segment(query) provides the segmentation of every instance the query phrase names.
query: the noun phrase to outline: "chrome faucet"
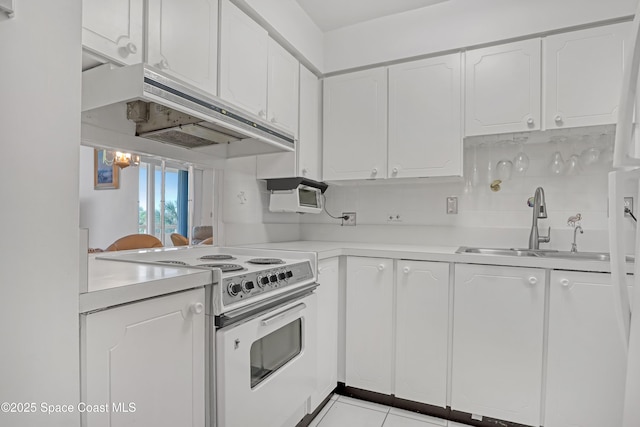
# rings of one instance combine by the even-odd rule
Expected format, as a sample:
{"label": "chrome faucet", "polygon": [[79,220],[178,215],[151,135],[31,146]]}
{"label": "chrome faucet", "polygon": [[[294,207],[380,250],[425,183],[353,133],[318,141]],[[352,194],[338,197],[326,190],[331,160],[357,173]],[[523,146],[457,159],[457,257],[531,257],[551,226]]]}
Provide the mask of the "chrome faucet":
{"label": "chrome faucet", "polygon": [[542,187],[538,187],[535,191],[533,209],[533,213],[532,226],[529,239],[529,249],[539,249],[539,243],[548,243],[550,240],[550,226],[547,236],[539,236],[538,223],[538,219],[542,219],[547,218],[547,214],[544,191]]}
{"label": "chrome faucet", "polygon": [[577,231],[579,230],[582,235],[584,232],[581,226],[579,225],[574,228],[573,241],[570,252],[571,251],[573,253],[577,253],[577,245],[576,241]]}

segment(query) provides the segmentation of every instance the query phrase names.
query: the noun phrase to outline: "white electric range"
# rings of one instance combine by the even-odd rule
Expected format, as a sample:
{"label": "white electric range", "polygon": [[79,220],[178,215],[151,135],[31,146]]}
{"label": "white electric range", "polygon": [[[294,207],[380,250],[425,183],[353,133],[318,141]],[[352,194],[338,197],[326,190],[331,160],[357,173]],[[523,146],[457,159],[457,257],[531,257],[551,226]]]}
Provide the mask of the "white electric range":
{"label": "white electric range", "polygon": [[206,425],[222,427],[260,425],[266,427],[280,427],[298,414],[301,408],[308,412],[307,401],[315,386],[316,350],[317,297],[313,291],[317,286],[317,254],[303,252],[207,246],[162,248],[104,253],[96,257],[103,260],[161,265],[171,268],[199,268],[211,271],[211,285],[206,287],[207,341],[207,379],[210,404]]}

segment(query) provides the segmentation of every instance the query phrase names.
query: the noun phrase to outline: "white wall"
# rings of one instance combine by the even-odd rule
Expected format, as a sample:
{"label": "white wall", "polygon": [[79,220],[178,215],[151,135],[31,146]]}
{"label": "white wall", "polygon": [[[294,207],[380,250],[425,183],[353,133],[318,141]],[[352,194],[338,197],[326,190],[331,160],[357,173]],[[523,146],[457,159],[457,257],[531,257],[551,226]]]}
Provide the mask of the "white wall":
{"label": "white wall", "polygon": [[120,170],[119,183],[119,189],[94,190],[94,149],[90,147],[80,146],[79,179],[80,227],[89,229],[89,247],[105,249],[118,238],[138,232],[139,168],[131,167]]}
{"label": "white wall", "polygon": [[482,0],[450,0],[430,7],[365,22],[325,33],[324,38],[324,73],[423,55],[514,38],[580,25],[633,15],[638,0]]}
{"label": "white wall", "polygon": [[[513,159],[520,149],[515,145],[498,142],[513,135],[467,138],[465,155],[465,176],[470,177],[475,157],[480,180],[478,187],[470,187],[465,180],[456,183],[394,184],[378,184],[330,186],[326,193],[328,210],[335,216],[343,212],[357,212],[357,227],[342,227],[325,214],[303,217],[302,238],[312,240],[353,240],[358,241],[457,246],[512,247],[527,247],[532,221],[532,209],[527,206],[527,200],[539,185],[545,189],[548,214],[548,219],[540,221],[540,235],[547,235],[547,227],[552,227],[550,244],[541,246],[564,250],[570,250],[573,230],[567,224],[568,217],[581,212],[584,234],[578,236],[578,248],[582,250],[608,251],[607,202],[607,176],[608,166],[599,162],[583,169],[577,176],[552,175],[549,166],[552,153],[559,149],[565,161],[573,154],[580,154],[587,148],[596,147],[603,152],[602,157],[609,156],[613,136],[612,127],[577,129],[563,133],[568,138],[560,147],[548,141],[559,132],[539,132],[531,134],[524,149],[530,159],[530,167],[524,176],[514,176],[503,184],[500,192],[491,192],[487,180],[487,168],[490,158],[494,169],[500,159]],[[458,196],[459,214],[446,215],[446,196]],[[628,195],[633,196],[638,190],[630,185]],[[387,217],[400,215],[400,221],[389,221]],[[634,242],[629,242],[628,252],[632,252]],[[598,139],[602,132],[608,132],[602,139]],[[629,231],[633,230],[633,225],[629,219]]]}
{"label": "white wall", "polygon": [[[0,134],[5,161],[0,169],[0,192],[2,200],[0,219],[2,226],[0,282],[0,402],[44,402],[56,404],[77,404],[79,397],[78,291],[79,287],[78,173],[80,130],[81,32],[81,1],[16,1],[16,17],[10,20],[0,13]],[[0,414],[0,425],[16,427],[27,426],[72,427],[80,425],[78,413],[48,415],[37,411],[31,414]]]}
{"label": "white wall", "polygon": [[256,180],[256,156],[227,160],[222,180],[222,185],[217,187],[221,193],[220,197],[222,209],[219,231],[220,238],[217,244],[222,245],[235,245],[259,243],[300,240],[300,214],[290,213],[272,213],[268,211],[269,194],[266,188],[266,182]]}

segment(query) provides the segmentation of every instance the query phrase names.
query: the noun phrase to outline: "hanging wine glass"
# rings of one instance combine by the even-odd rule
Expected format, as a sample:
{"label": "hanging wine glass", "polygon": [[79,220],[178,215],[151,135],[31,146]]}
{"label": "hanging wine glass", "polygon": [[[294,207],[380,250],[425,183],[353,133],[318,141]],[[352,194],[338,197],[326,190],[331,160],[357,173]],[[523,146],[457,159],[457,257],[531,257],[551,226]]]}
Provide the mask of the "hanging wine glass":
{"label": "hanging wine glass", "polygon": [[525,136],[514,137],[514,141],[519,147],[519,151],[514,158],[513,163],[514,169],[517,175],[524,175],[529,167],[530,161],[528,156],[524,151],[524,143],[529,139]]}
{"label": "hanging wine glass", "polygon": [[549,168],[552,174],[557,175],[563,173],[564,169],[564,160],[560,151],[559,152],[559,147],[560,143],[566,142],[566,137],[560,136],[555,136],[550,139],[556,146],[556,151],[552,155],[550,164]]}
{"label": "hanging wine glass", "polygon": [[502,159],[497,163],[496,168],[496,173],[498,178],[502,181],[508,181],[511,177],[513,168],[513,164],[509,157],[507,159],[507,149],[511,142],[510,140],[504,140],[499,142],[501,154]]}
{"label": "hanging wine glass", "polygon": [[478,147],[476,143],[474,146],[474,152],[472,169],[471,176],[471,184],[472,188],[477,188],[480,182],[480,176],[477,163],[477,151]]}

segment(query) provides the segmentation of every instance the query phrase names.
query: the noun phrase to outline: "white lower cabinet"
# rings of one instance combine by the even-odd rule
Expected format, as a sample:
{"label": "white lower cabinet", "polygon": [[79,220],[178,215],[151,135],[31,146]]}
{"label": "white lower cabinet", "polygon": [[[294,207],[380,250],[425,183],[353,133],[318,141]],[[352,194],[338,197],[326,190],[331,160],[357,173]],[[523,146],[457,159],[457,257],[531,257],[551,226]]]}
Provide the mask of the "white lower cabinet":
{"label": "white lower cabinet", "polygon": [[540,426],[543,349],[543,339],[545,296],[545,271],[541,269],[459,264],[455,266],[452,379],[451,408],[455,410],[532,426]]}
{"label": "white lower cabinet", "polygon": [[560,271],[552,271],[550,281],[550,306],[546,398],[544,427],[586,427],[621,426],[626,365],[626,353],[613,307],[614,290],[610,274]]}
{"label": "white lower cabinet", "polygon": [[82,413],[82,427],[117,427],[140,426],[171,427],[180,426],[205,427],[205,338],[204,289],[202,288],[121,306],[81,316],[81,401],[89,405],[109,405],[106,411],[87,411]]}
{"label": "white lower cabinet", "polygon": [[394,260],[377,258],[347,257],[346,313],[346,385],[384,394],[393,394],[399,398],[446,408],[447,379],[449,299],[449,264],[440,262],[411,261],[399,260],[395,268],[396,274],[394,281]]}
{"label": "white lower cabinet", "polygon": [[338,326],[339,282],[339,258],[334,258],[318,261],[318,282],[320,286],[315,290],[318,299],[317,344],[318,353],[317,358],[317,384],[315,392],[311,395],[311,411],[315,410],[319,405],[335,388],[337,384],[338,356]]}
{"label": "white lower cabinet", "polygon": [[396,284],[397,288],[396,321],[395,395],[400,398],[446,408],[447,376],[447,363],[449,303],[449,264],[440,262],[409,261],[401,260],[397,263]]}
{"label": "white lower cabinet", "polygon": [[393,286],[393,260],[381,258],[347,257],[346,313],[346,356],[345,375],[346,385],[353,387],[390,395],[392,391],[393,325],[392,310]]}

